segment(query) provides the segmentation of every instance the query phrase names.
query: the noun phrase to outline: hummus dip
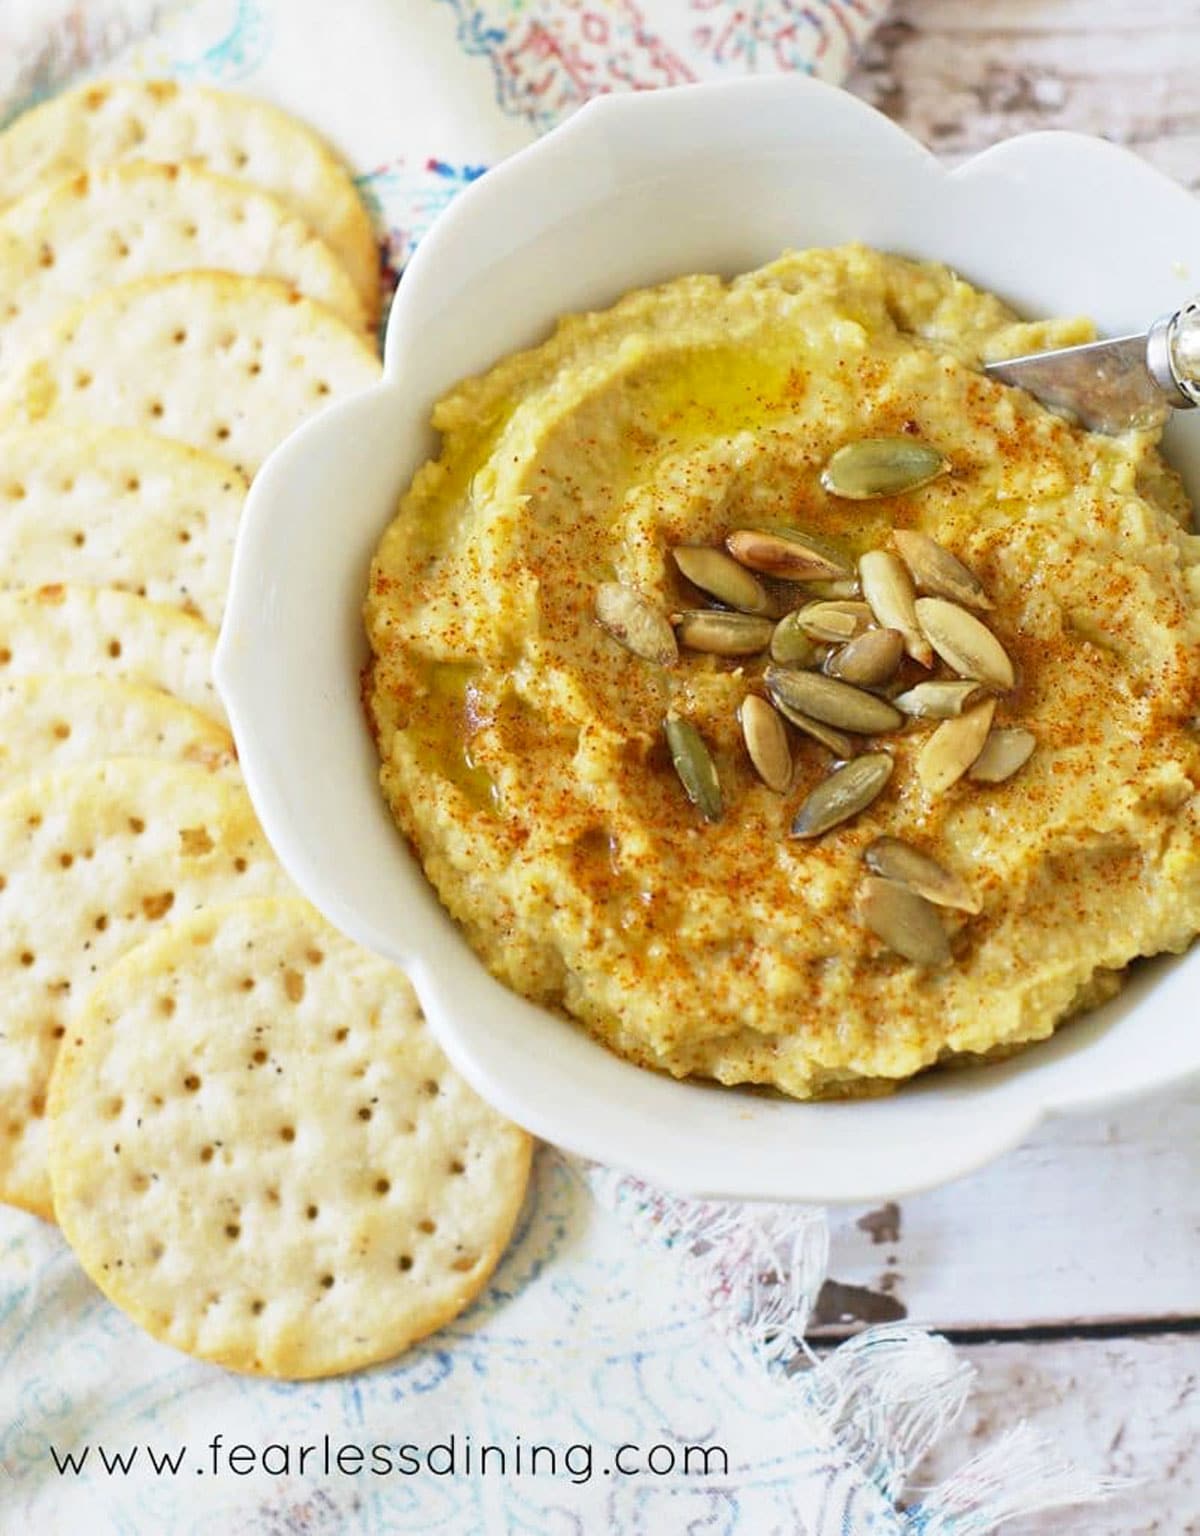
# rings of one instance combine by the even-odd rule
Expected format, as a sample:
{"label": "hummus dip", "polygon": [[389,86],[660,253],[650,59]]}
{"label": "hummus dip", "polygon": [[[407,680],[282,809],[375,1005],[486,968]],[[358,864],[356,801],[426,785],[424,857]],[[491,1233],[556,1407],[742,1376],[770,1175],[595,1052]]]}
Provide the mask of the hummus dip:
{"label": "hummus dip", "polygon": [[[772,1086],[798,1097],[877,1091],[941,1060],[1007,1052],[1115,993],[1135,957],[1184,949],[1200,929],[1200,540],[1187,533],[1191,512],[1151,433],[1092,436],[979,372],[980,361],[1090,338],[1085,322],[1026,323],[943,267],[853,247],[796,252],[730,282],[696,275],[628,295],[605,312],[567,317],[547,341],[454,388],[433,411],[442,452],[418,471],[374,559],[365,614],[373,658],[364,683],[388,803],[446,907],[493,974],[524,996],[569,1015],[627,1059],[674,1074]],[[982,615],[1015,667],[1016,686],[1000,694],[994,724],[1031,731],[1037,747],[1021,770],[999,784],[964,778],[933,795],[916,765],[934,722],[915,720],[862,750],[892,754],[895,771],[871,805],[818,838],[789,836],[797,809],[834,766],[827,748],[796,732],[793,782],[783,794],[766,787],[749,761],[737,713],[767,659],[681,651],[669,666],[633,655],[595,620],[598,588],[620,582],[668,614],[705,604],[671,558],[679,544],[720,546],[730,530],[787,528],[830,541],[853,561],[908,528],[930,534],[980,578],[993,607]],[[864,851],[883,835],[910,842],[968,884],[980,911],[939,910],[953,955],[948,965],[911,964],[861,920]],[[908,493],[849,501],[822,488],[822,470],[837,448],[864,438],[907,435],[940,451],[948,471]],[[721,818],[706,821],[684,793],[663,736],[667,713],[690,720],[712,752],[724,800]],[[907,660],[906,687],[927,674]]]}

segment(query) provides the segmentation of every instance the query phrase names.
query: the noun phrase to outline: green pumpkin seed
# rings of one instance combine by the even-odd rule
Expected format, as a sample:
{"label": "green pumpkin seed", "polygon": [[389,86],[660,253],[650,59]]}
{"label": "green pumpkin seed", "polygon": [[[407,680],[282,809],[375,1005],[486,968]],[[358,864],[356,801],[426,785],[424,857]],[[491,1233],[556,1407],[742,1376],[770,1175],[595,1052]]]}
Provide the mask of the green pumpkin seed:
{"label": "green pumpkin seed", "polygon": [[925,667],[932,663],[933,652],[920,627],[915,608],[916,597],[908,571],[899,558],[889,551],[873,550],[863,555],[859,562],[859,570],[864,596],[879,626],[898,630],[903,634],[906,653]]}
{"label": "green pumpkin seed", "polygon": [[798,729],[827,748],[838,761],[848,760],[856,756],[860,749],[860,744],[851,736],[838,731],[826,724],[791,708],[779,697],[772,695],[772,702],[780,714]]}
{"label": "green pumpkin seed", "polygon": [[865,881],[860,903],[860,915],[866,926],[892,951],[915,964],[930,967],[944,966],[952,957],[948,936],[936,909],[929,901],[907,886],[876,876],[869,876]]}
{"label": "green pumpkin seed", "polygon": [[858,687],[877,687],[887,683],[896,673],[904,653],[904,636],[896,629],[872,629],[854,639],[826,659],[825,670],[829,675]]}
{"label": "green pumpkin seed", "polygon": [[932,795],[941,795],[963,776],[979,756],[989,733],[996,706],[995,698],[987,698],[964,712],[961,716],[943,721],[925,743],[916,759],[916,772],[923,787]]}
{"label": "green pumpkin seed", "polygon": [[902,840],[891,837],[881,837],[864,851],[864,860],[872,872],[886,879],[906,886],[933,904],[963,911],[973,915],[981,912],[982,904],[963,880],[930,857]]}
{"label": "green pumpkin seed", "polygon": [[598,587],[595,603],[596,616],[601,625],[625,648],[642,659],[671,667],[678,659],[678,649],[674,633],[665,615],[641,593],[620,583],[608,582]]}
{"label": "green pumpkin seed", "polygon": [[981,685],[973,680],[933,680],[920,683],[893,698],[892,703],[905,714],[917,718],[944,720],[959,716],[970,702],[979,698],[982,692]]}
{"label": "green pumpkin seed", "polygon": [[862,500],[905,493],[928,483],[946,470],[948,461],[938,451],[916,439],[904,437],[877,437],[864,439],[844,445],[832,455],[821,474],[821,484],[830,493],[846,499]]}
{"label": "green pumpkin seed", "polygon": [[727,535],[725,542],[727,550],[739,564],[767,575],[797,581],[846,577],[849,573],[847,568],[799,537],[751,529],[738,529]]}
{"label": "green pumpkin seed", "polygon": [[978,578],[965,565],[934,539],[916,530],[894,530],[893,540],[916,585],[925,593],[950,599],[968,608],[990,610],[993,606]]}
{"label": "green pumpkin seed", "polygon": [[664,722],[664,728],[674,767],[689,799],[709,822],[719,821],[723,812],[723,796],[714,760],[700,733],[692,723],[676,715],[668,715]]}
{"label": "green pumpkin seed", "polygon": [[815,600],[826,601],[855,600],[860,599],[862,595],[860,583],[854,576],[844,578],[802,583],[802,590]]}
{"label": "green pumpkin seed", "polygon": [[857,600],[833,600],[810,603],[796,611],[796,623],[813,639],[829,643],[842,643],[864,632],[872,622],[872,610],[865,602]]}
{"label": "green pumpkin seed", "polygon": [[820,659],[820,651],[802,627],[798,611],[785,615],[774,628],[769,647],[772,660],[783,666],[806,667],[816,665]]}
{"label": "green pumpkin seed", "polygon": [[1000,643],[988,628],[974,615],[956,604],[941,598],[919,598],[915,605],[917,618],[923,633],[941,658],[962,677],[975,679],[1001,689],[1011,689],[1015,683],[1015,674],[1010,660]]}
{"label": "green pumpkin seed", "polygon": [[805,839],[819,836],[863,811],[878,797],[890,778],[894,766],[892,757],[885,753],[871,753],[855,759],[839,767],[810,793],[797,812],[791,827],[791,836]]}
{"label": "green pumpkin seed", "polygon": [[971,766],[968,777],[975,782],[1002,783],[1021,769],[1031,756],[1036,746],[1036,739],[1031,732],[1018,728],[1004,728],[991,731],[979,755]]}
{"label": "green pumpkin seed", "polygon": [[[825,575],[811,580],[822,583],[853,578],[854,561],[840,541],[824,536],[819,536],[789,525],[771,524],[758,530],[803,547],[823,560],[828,566],[837,568],[839,575]],[[832,597],[840,594],[828,593]]]}
{"label": "green pumpkin seed", "polygon": [[748,695],[743,701],[739,710],[739,720],[748,754],[759,776],[769,789],[781,794],[786,792],[791,782],[793,765],[787,732],[781,717],[767,701],[756,695]]}
{"label": "green pumpkin seed", "polygon": [[771,620],[747,614],[712,610],[692,610],[673,616],[677,638],[680,644],[689,649],[729,657],[749,656],[764,651],[771,640],[774,628]]}
{"label": "green pumpkin seed", "polygon": [[770,598],[762,585],[749,570],[739,564],[722,550],[706,546],[686,545],[673,548],[671,552],[675,564],[688,581],[720,602],[746,614],[765,614],[771,611]]}
{"label": "green pumpkin seed", "polygon": [[764,674],[764,681],[773,698],[783,701],[792,709],[840,729],[860,734],[873,735],[900,729],[904,717],[888,701],[821,674],[768,666]]}

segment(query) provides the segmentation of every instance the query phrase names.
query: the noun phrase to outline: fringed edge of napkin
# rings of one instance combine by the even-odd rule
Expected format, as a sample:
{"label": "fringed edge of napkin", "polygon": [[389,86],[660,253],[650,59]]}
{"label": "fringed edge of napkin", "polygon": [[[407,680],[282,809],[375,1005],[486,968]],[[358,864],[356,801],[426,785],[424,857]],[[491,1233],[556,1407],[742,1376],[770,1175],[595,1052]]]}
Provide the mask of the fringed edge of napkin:
{"label": "fringed edge of napkin", "polygon": [[[653,1189],[630,1175],[592,1165],[575,1165],[594,1197],[640,1241],[658,1243],[674,1256],[700,1304],[736,1353],[767,1371],[786,1390],[800,1392],[824,1427],[844,1471],[879,1493],[894,1517],[896,1532],[912,1536],[988,1536],[1007,1521],[1099,1502],[1132,1485],[1090,1474],[1063,1458],[1050,1441],[1022,1423],[935,1487],[917,1489],[913,1480],[923,1460],[961,1416],[977,1374],[940,1335],[903,1323],[870,1328],[819,1357],[804,1337],[828,1264],[829,1228],[823,1210],[775,1203],[750,1204],[685,1199]],[[842,1516],[830,1510],[831,1524],[815,1527],[810,1536],[842,1534]],[[907,1496],[919,1493],[919,1501],[901,1508]]]}

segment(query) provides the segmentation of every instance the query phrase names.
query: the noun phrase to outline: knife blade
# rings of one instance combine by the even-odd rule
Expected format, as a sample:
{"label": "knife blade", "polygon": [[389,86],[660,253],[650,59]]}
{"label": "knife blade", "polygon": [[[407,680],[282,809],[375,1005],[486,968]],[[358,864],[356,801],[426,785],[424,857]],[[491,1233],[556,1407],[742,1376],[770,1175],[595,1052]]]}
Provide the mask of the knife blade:
{"label": "knife blade", "polygon": [[1200,303],[1195,302],[1159,320],[1146,332],[987,363],[984,371],[998,381],[1025,389],[1049,407],[1071,413],[1087,429],[1107,434],[1160,427],[1173,409],[1188,409],[1200,401]]}

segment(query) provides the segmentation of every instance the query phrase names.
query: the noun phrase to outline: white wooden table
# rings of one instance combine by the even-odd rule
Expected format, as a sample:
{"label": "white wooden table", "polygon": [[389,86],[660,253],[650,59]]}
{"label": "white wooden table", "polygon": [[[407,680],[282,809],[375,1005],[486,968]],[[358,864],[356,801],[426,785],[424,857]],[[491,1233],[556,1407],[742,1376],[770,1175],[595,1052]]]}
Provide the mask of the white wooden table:
{"label": "white wooden table", "polygon": [[[1100,1117],[1058,1121],[985,1171],[939,1191],[884,1208],[835,1212],[830,1282],[822,1296],[821,1331],[832,1335],[878,1319],[906,1316],[959,1340],[981,1375],[971,1409],[940,1450],[931,1473],[948,1470],[995,1433],[1025,1418],[1081,1463],[1145,1482],[1105,1507],[1012,1525],[1012,1536],[1189,1536],[1200,1531],[1200,1091],[1199,1087]],[[1098,133],[1128,145],[1183,183],[1200,190],[1200,0],[899,0],[850,85],[951,161],[1015,133],[1051,127]]]}

